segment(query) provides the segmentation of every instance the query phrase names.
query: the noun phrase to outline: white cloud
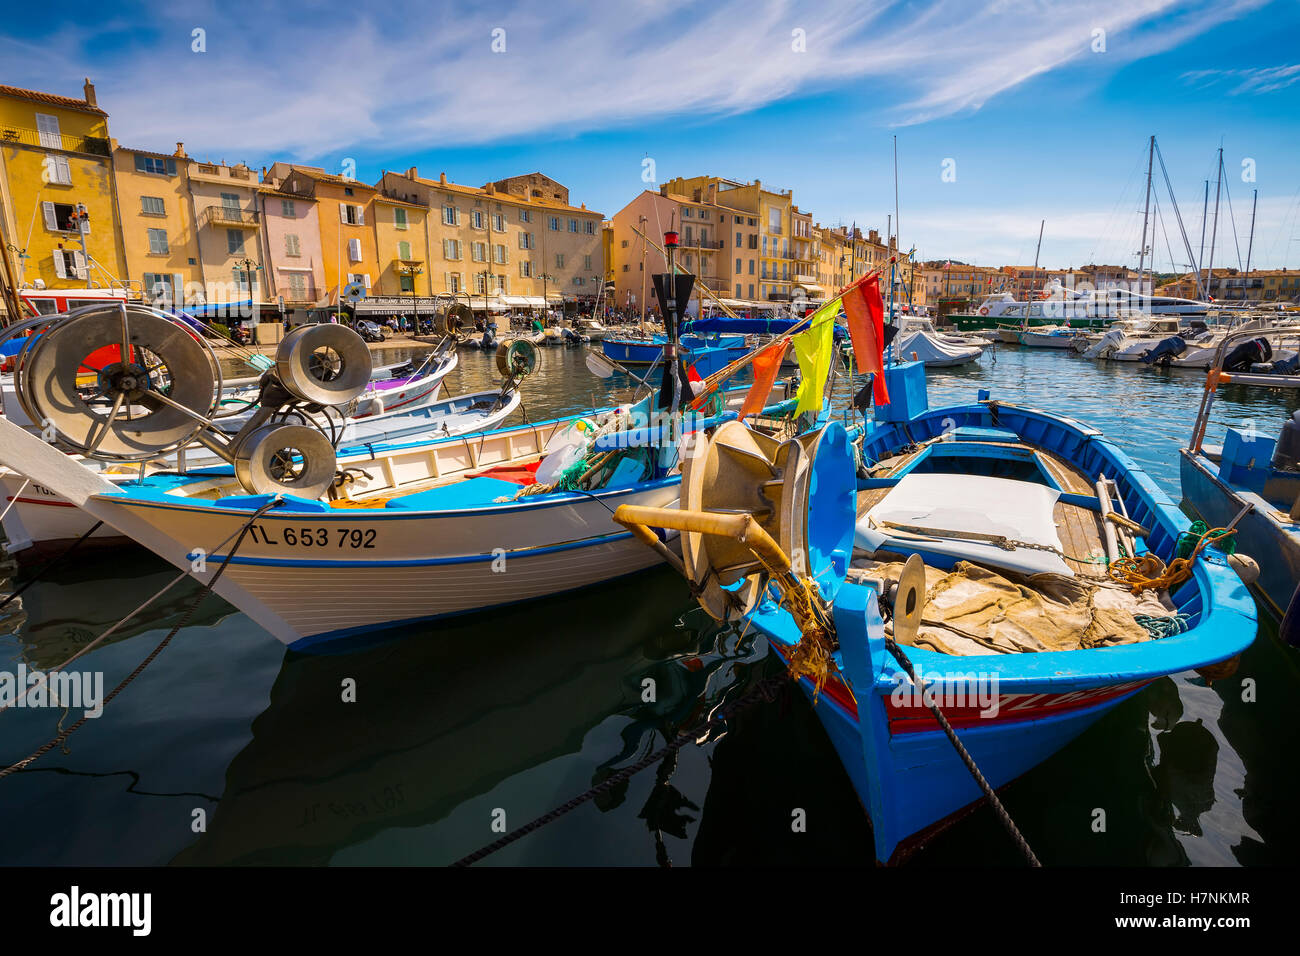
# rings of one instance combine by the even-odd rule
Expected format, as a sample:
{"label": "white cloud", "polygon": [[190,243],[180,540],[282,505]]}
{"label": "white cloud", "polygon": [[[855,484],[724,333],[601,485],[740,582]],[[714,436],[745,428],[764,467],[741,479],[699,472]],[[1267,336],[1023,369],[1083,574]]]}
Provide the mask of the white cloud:
{"label": "white cloud", "polygon": [[[1094,0],[1085,13],[1067,0],[995,0],[978,9],[961,0],[908,4],[822,0],[721,0],[705,5],[681,0],[641,0],[596,5],[575,0],[509,6],[492,13],[469,5],[355,4],[342,8],[311,2],[293,11],[231,1],[179,11],[174,4],[96,26],[59,29],[56,43],[40,43],[41,55],[18,54],[18,40],[0,40],[0,53],[12,67],[32,63],[28,86],[49,87],[49,76],[93,74],[119,140],[158,148],[183,139],[189,147],[233,160],[253,155],[343,156],[357,146],[394,155],[417,148],[565,135],[681,114],[724,114],[748,111],[788,97],[830,89],[861,88],[863,106],[890,123],[919,122],[974,108],[1027,79],[1089,55],[1095,27],[1107,30],[1105,63],[1109,69],[1161,50],[1258,4],[1259,0],[1223,4],[1205,0]],[[207,53],[190,52],[190,30],[207,29]],[[505,53],[491,50],[494,28],[505,29]],[[804,53],[793,50],[794,30],[805,31]],[[129,26],[135,21],[153,24],[148,34]]]}
{"label": "white cloud", "polygon": [[1201,88],[1227,83],[1230,87],[1227,91],[1229,95],[1264,94],[1280,91],[1300,81],[1300,64],[1284,65],[1246,69],[1215,69],[1192,71],[1182,74],[1182,80]]}

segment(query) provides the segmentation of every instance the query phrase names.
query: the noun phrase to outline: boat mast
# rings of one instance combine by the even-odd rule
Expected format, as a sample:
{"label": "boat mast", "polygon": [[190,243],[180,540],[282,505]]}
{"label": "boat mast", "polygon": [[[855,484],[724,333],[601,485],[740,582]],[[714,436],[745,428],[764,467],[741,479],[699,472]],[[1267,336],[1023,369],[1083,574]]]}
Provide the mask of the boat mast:
{"label": "boat mast", "polygon": [[1209,179],[1205,180],[1203,207],[1201,240],[1197,260],[1194,266],[1196,270],[1198,292],[1208,298],[1208,282],[1203,292],[1201,288],[1202,275],[1201,270],[1201,264],[1204,260],[1205,234],[1208,216],[1208,205]]}
{"label": "boat mast", "polygon": [[1212,274],[1214,253],[1217,236],[1217,223],[1219,214],[1223,167],[1223,161],[1222,156],[1223,150],[1220,146],[1218,153],[1218,163],[1216,187],[1216,202],[1213,222],[1211,230],[1211,236],[1206,281],[1206,294],[1209,299],[1209,292],[1212,282]]}
{"label": "boat mast", "polygon": [[[1032,293],[1032,283],[1037,276],[1038,266],[1041,249],[1041,243],[1045,225],[1045,219],[1040,221],[1040,232],[1036,249],[1034,267],[1031,282],[1030,292]],[[1029,326],[1030,296],[1026,298],[1022,327],[1027,330]]]}
{"label": "boat mast", "polygon": [[1255,188],[1252,203],[1252,212],[1250,232],[1250,236],[1248,242],[1248,251],[1246,261],[1245,272],[1249,275],[1253,248],[1253,237],[1255,228],[1258,190]]}
{"label": "boat mast", "polygon": [[1145,258],[1147,246],[1146,240],[1149,221],[1152,183],[1155,137],[1153,133],[1149,139],[1148,169],[1143,227],[1139,255],[1139,294],[1142,290]]}

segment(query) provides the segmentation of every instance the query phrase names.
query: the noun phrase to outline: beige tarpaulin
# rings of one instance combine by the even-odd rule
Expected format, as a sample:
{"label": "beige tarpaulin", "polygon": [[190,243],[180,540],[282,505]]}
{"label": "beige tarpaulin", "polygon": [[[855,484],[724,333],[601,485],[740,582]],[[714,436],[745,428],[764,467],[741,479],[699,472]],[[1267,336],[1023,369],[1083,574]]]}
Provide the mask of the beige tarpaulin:
{"label": "beige tarpaulin", "polygon": [[[1120,586],[1049,573],[1009,578],[969,562],[958,562],[950,573],[927,566],[927,595],[916,643],[942,653],[960,656],[1070,650],[1149,641],[1151,635],[1133,616],[1172,617],[1174,612],[1149,592],[1136,597]],[[854,578],[897,583],[902,570],[902,562],[880,563],[857,559],[851,573]]]}

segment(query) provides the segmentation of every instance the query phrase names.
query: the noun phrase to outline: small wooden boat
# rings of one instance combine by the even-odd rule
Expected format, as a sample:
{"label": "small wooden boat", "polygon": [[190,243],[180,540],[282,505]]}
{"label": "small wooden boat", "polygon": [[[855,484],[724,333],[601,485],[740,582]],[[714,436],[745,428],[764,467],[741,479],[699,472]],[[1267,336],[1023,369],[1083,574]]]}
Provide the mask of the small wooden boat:
{"label": "small wooden boat", "polygon": [[[1109,711],[1159,677],[1200,668],[1210,677],[1225,677],[1256,634],[1254,603],[1224,554],[1185,537],[1188,521],[1140,468],[1095,429],[1061,416],[991,400],[930,409],[919,363],[886,369],[892,404],[878,407],[856,453],[838,424],[774,449],[728,424],[687,464],[681,508],[671,515],[629,507],[615,517],[629,528],[671,527],[683,532],[683,570],[704,608],[720,619],[746,618],[786,663],[811,701],[871,819],[878,861],[895,863],[987,798],[937,719],[940,712],[991,788],[1003,787],[1059,750]],[[1170,574],[1136,595],[1128,589],[1135,566]],[[871,477],[854,478],[858,458]]]}
{"label": "small wooden boat", "polygon": [[1239,375],[1223,372],[1225,358],[1239,344],[1258,334],[1256,330],[1245,330],[1224,337],[1217,347],[1214,362],[1205,385],[1189,445],[1180,451],[1180,475],[1184,506],[1209,527],[1236,525],[1235,544],[1240,551],[1259,558],[1253,589],[1269,612],[1285,623],[1280,636],[1292,643],[1300,643],[1300,606],[1295,599],[1300,585],[1300,411],[1285,423],[1276,439],[1231,426],[1227,427],[1221,446],[1205,443],[1209,414],[1220,384],[1237,382]]}
{"label": "small wooden boat", "polygon": [[[42,383],[33,404],[52,394],[67,406],[58,435],[76,448],[121,460],[161,442],[184,445],[194,434],[229,461],[217,467],[115,482],[4,419],[0,419],[0,461],[44,494],[54,495],[183,569],[194,570],[196,547],[205,555],[204,581],[229,559],[214,590],[286,644],[302,646],[378,628],[484,609],[585,587],[652,566],[660,560],[610,520],[620,503],[667,507],[680,493],[679,459],[693,436],[737,415],[723,403],[714,413],[656,419],[652,396],[609,412],[437,441],[368,446],[362,454],[339,455],[316,428],[286,423],[274,408],[266,425],[253,421],[230,442],[212,434],[210,417],[219,395],[219,381],[203,382],[200,373],[211,361],[198,344],[152,310],[134,307],[121,314],[90,310],[71,315],[26,367],[29,380]],[[317,327],[281,344],[275,382],[288,401],[333,404],[357,395],[369,378],[369,354],[354,332],[338,327]],[[70,378],[87,349],[121,339],[178,371],[171,393],[154,390],[150,370],[129,368],[105,378],[92,395],[77,392]],[[501,374],[515,375],[532,350],[515,343],[497,351]],[[336,368],[325,368],[315,360],[325,350],[341,356]],[[114,408],[106,417],[91,405],[108,399]],[[788,397],[782,384],[770,390],[776,402]],[[784,419],[771,422],[778,432],[796,427]]]}

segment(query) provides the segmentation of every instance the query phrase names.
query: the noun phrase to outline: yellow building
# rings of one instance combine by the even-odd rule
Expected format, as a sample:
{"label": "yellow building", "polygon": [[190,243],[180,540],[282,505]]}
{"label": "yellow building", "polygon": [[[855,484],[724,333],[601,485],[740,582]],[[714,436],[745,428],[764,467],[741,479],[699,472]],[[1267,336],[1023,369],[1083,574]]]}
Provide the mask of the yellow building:
{"label": "yellow building", "polygon": [[429,210],[422,205],[376,194],[372,205],[379,274],[375,293],[381,295],[429,296],[433,294],[433,278],[429,270],[428,230],[426,220]]}
{"label": "yellow building", "polygon": [[452,183],[443,172],[437,180],[422,178],[414,166],[403,173],[387,172],[377,185],[382,198],[412,204],[426,209],[427,273],[432,294],[464,295],[473,307],[540,307],[544,302],[553,306],[565,301],[595,301],[606,274],[601,213],[570,204],[568,188],[538,172],[473,187]]}
{"label": "yellow building", "polygon": [[0,227],[4,241],[19,250],[13,261],[19,285],[59,288],[124,286],[129,279],[116,212],[113,168],[107,114],[98,107],[93,84],[86,80],[82,99],[0,85]]}
{"label": "yellow building", "polygon": [[137,280],[145,300],[165,304],[179,302],[192,303],[197,293],[203,291],[198,239],[188,188],[188,159],[180,142],[173,154],[123,147],[113,142],[113,164],[117,195],[117,211],[122,227],[122,238],[128,274]]}

